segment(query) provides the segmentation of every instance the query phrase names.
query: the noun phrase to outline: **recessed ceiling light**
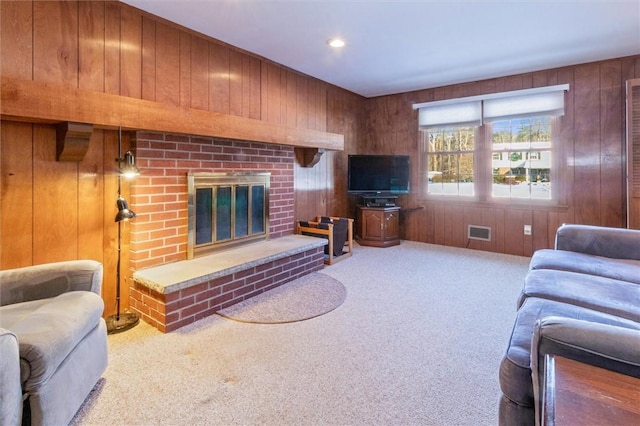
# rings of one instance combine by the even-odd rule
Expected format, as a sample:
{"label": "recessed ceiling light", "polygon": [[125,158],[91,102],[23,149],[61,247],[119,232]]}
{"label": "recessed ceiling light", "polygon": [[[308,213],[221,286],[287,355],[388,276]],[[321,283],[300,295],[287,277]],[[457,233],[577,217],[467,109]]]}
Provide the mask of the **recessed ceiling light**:
{"label": "recessed ceiling light", "polygon": [[339,38],[332,38],[327,41],[327,44],[331,46],[332,47],[337,48],[344,47],[345,45],[345,41]]}

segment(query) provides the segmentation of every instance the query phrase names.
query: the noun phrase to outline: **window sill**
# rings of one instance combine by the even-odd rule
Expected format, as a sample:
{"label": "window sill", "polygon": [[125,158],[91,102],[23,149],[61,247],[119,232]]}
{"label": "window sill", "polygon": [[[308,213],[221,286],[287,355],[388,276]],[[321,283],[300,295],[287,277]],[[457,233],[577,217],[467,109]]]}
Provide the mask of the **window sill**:
{"label": "window sill", "polygon": [[470,207],[499,208],[528,210],[532,209],[552,211],[562,212],[566,212],[570,206],[551,200],[521,200],[507,199],[503,200],[497,199],[493,199],[489,201],[481,201],[474,197],[444,196],[428,196],[417,198],[417,204],[428,204],[432,203]]}

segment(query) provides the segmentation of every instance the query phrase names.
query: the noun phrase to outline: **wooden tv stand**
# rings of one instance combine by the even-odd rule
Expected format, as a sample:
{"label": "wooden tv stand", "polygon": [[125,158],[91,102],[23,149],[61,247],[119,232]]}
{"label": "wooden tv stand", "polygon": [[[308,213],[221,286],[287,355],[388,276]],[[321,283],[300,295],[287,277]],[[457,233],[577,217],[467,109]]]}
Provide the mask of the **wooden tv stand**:
{"label": "wooden tv stand", "polygon": [[400,207],[375,207],[357,206],[356,231],[356,241],[361,245],[365,246],[384,247],[400,245],[399,220]]}

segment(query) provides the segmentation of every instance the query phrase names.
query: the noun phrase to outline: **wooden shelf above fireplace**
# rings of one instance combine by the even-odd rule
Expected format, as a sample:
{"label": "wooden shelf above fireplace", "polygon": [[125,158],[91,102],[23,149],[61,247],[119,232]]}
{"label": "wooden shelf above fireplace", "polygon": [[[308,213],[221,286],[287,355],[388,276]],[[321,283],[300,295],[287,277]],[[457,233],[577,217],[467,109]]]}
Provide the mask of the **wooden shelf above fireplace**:
{"label": "wooden shelf above fireplace", "polygon": [[0,113],[3,119],[20,121],[54,123],[68,122],[89,123],[95,128],[114,129],[120,127],[126,130],[139,130],[226,138],[286,145],[304,148],[315,148],[333,150],[344,150],[344,135],[308,129],[296,128],[274,124],[259,120],[189,108],[178,107],[160,103],[128,97],[59,86],[50,83],[2,77],[1,84]]}

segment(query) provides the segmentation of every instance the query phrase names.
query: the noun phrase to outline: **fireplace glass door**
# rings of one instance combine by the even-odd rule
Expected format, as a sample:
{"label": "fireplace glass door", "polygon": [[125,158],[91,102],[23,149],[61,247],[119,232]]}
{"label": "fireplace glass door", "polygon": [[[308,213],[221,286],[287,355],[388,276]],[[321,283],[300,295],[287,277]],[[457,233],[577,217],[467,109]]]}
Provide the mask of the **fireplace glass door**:
{"label": "fireplace glass door", "polygon": [[259,174],[197,174],[189,175],[189,231],[188,254],[189,258],[218,249],[258,240],[265,240],[268,236],[268,205],[269,174]]}

